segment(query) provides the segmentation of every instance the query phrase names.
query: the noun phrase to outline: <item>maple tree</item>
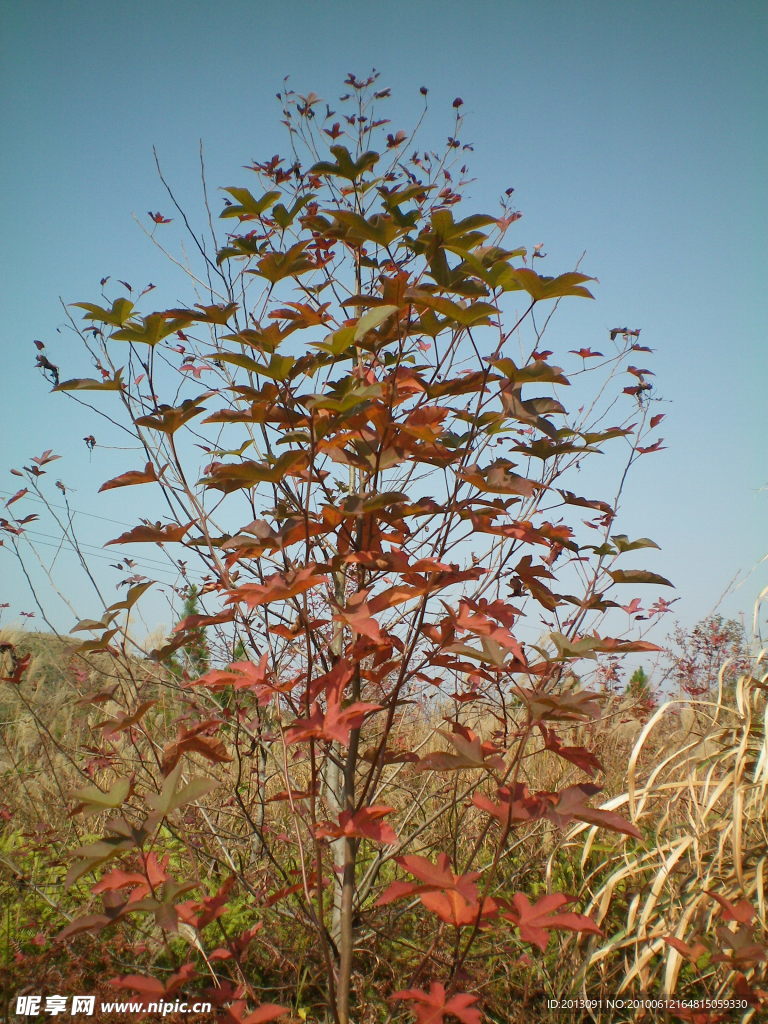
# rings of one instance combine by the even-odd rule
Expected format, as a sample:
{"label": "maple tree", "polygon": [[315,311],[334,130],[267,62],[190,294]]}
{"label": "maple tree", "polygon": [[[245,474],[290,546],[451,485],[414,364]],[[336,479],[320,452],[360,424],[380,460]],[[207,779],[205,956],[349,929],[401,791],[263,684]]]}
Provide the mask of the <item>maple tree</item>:
{"label": "maple tree", "polygon": [[[285,1008],[260,1002],[257,982],[240,968],[245,950],[271,911],[311,932],[328,1021],[354,1020],[357,961],[399,914],[427,914],[423,948],[404,951],[400,968],[413,983],[388,997],[408,1003],[419,1022],[481,1021],[470,955],[489,928],[544,951],[552,931],[599,931],[590,918],[567,909],[574,896],[553,891],[533,902],[504,882],[503,861],[514,831],[544,821],[561,830],[576,820],[638,838],[631,821],[593,804],[601,788],[590,780],[555,791],[529,789],[533,760],[554,754],[594,779],[602,766],[591,750],[567,742],[570,728],[600,718],[603,696],[581,680],[598,655],[655,650],[648,641],[604,635],[601,619],[625,600],[623,586],[668,584],[653,572],[624,566],[625,555],[655,544],[615,532],[623,482],[633,462],[661,445],[648,439],[663,417],[650,415],[645,371],[627,364],[643,347],[636,329],[611,330],[603,352],[572,348],[572,370],[557,365],[542,341],[553,311],[563,298],[591,298],[591,277],[575,269],[551,276],[536,272],[544,253],[506,241],[519,216],[507,194],[496,214],[465,213],[461,100],[444,154],[419,150],[414,133],[392,132],[378,109],[389,92],[351,75],[339,115],[313,94],[279,93],[293,156],[252,163],[248,187],[228,186],[221,217],[227,233],[213,254],[195,234],[207,283],[205,301],[147,312],[127,294],[74,304],[72,325],[86,344],[96,375],[55,381],[56,392],[108,402],[141,447],[143,468],[129,468],[101,488],[152,487],[166,500],[165,521],[144,519],[109,543],[161,545],[181,570],[195,558],[202,577],[188,614],[150,656],[165,665],[186,648],[185,712],[162,744],[151,733],[155,701],[134,690],[123,713],[102,724],[103,741],[125,732],[141,756],[142,772],[122,775],[116,762],[76,795],[79,813],[104,815],[102,838],[73,851],[69,882],[97,875],[89,890],[104,906],[67,926],[62,939],[148,913],[165,935],[194,934],[188,959],[162,981],[138,975],[120,976],[114,984],[148,994],[168,994],[232,968],[213,985],[231,1021],[271,1020]],[[153,582],[135,575],[125,598],[77,627],[93,635],[80,649],[125,659],[129,643],[124,619]],[[194,821],[197,849],[229,877],[215,894],[189,900],[200,880],[178,878],[162,847],[169,833],[182,836]],[[582,463],[613,445],[623,453],[613,496],[582,497],[575,489]],[[205,955],[202,932],[212,921],[224,921],[234,885],[252,899],[252,925]],[[439,704],[448,722],[425,755],[411,746],[411,708]],[[453,813],[466,822],[468,841],[447,851],[433,845],[431,823]],[[593,396],[570,415],[560,400],[569,386],[584,396],[590,373],[601,381]],[[232,654],[208,668],[202,629]],[[419,798],[426,777],[446,782],[449,799]],[[228,852],[240,832],[251,836],[253,860]],[[179,220],[150,212],[153,233]]]}
{"label": "maple tree", "polygon": [[724,671],[726,680],[731,682],[750,668],[750,654],[744,628],[740,623],[717,614],[711,614],[688,631],[678,625],[670,638],[671,643],[667,651],[667,658],[672,677],[682,692],[694,697],[702,696],[717,688],[719,674]]}

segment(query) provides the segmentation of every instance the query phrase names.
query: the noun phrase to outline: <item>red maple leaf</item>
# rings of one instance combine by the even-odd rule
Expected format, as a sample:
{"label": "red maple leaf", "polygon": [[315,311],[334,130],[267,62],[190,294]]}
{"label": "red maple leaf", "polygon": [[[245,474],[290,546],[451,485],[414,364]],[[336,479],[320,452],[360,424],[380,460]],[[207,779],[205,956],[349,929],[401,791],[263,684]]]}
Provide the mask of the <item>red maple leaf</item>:
{"label": "red maple leaf", "polygon": [[210,719],[196,724],[189,729],[179,728],[178,738],[164,747],[161,768],[166,776],[174,768],[184,753],[195,752],[200,754],[209,761],[216,763],[224,763],[232,760],[222,741],[213,735],[205,735],[219,725],[220,721],[216,719]]}
{"label": "red maple leaf", "polygon": [[246,1013],[246,1004],[244,1000],[238,1000],[231,1005],[226,1012],[225,1020],[232,1024],[265,1024],[290,1013],[290,1009],[276,1004],[262,1004],[250,1013]]}
{"label": "red maple leaf", "polygon": [[120,989],[130,989],[144,995],[153,997],[174,995],[185,982],[195,975],[196,969],[195,964],[187,963],[167,979],[164,983],[154,978],[137,974],[118,977],[110,980],[107,984]]}
{"label": "red maple leaf", "polygon": [[334,621],[345,622],[353,631],[368,637],[377,643],[383,643],[387,640],[380,630],[378,622],[371,616],[371,609],[366,600],[368,591],[362,591],[349,598],[347,606],[340,609],[333,617]]}
{"label": "red maple leaf", "polygon": [[158,212],[154,212],[148,211],[148,214],[152,220],[156,224],[165,224],[170,223],[172,219],[166,218]]}
{"label": "red maple leaf", "polygon": [[16,501],[20,499],[28,493],[28,488],[23,488],[15,493],[11,498],[6,501],[5,507],[8,507]]}
{"label": "red maple leaf", "polygon": [[326,822],[320,823],[316,826],[315,835],[319,838],[329,837],[338,838],[345,836],[367,838],[386,844],[395,844],[399,838],[390,825],[379,820],[394,811],[393,807],[385,805],[373,805],[354,813],[348,810],[342,811],[338,818],[338,823]]}
{"label": "red maple leaf", "polygon": [[115,488],[140,484],[151,482],[157,482],[159,478],[152,463],[147,462],[145,466],[144,470],[129,471],[107,481],[99,488],[99,492]]}
{"label": "red maple leaf", "polygon": [[585,801],[600,792],[601,788],[587,782],[567,787],[558,793],[542,793],[536,794],[551,802],[545,815],[560,828],[564,828],[574,819],[593,825],[606,828],[638,838],[642,838],[642,833],[632,823],[613,811],[590,807]]}
{"label": "red maple leaf", "polygon": [[285,740],[287,744],[305,741],[311,738],[319,738],[331,741],[337,741],[344,746],[348,745],[351,730],[359,728],[368,712],[380,709],[381,705],[373,703],[358,702],[342,707],[341,702],[342,694],[347,680],[342,676],[331,680],[325,688],[326,698],[326,707],[324,711],[318,699],[314,701],[311,714],[306,719],[298,719],[285,731]]}
{"label": "red maple leaf", "polygon": [[0,653],[6,652],[10,655],[11,661],[11,675],[0,676],[0,681],[8,682],[17,685],[22,682],[24,675],[32,660],[32,655],[28,653],[22,656],[16,654],[16,649],[15,645],[8,643],[3,643],[0,649]]}
{"label": "red maple leaf", "polygon": [[563,930],[601,934],[600,928],[587,916],[569,912],[561,914],[553,912],[567,904],[573,902],[574,898],[558,893],[545,895],[533,905],[524,893],[518,892],[512,898],[502,916],[512,922],[518,929],[522,940],[533,944],[545,951],[552,930]]}
{"label": "red maple leaf", "polygon": [[579,767],[590,776],[594,776],[596,771],[604,770],[599,759],[593,753],[583,746],[573,746],[563,745],[554,730],[549,730],[541,723],[537,723],[545,742],[545,748],[554,752],[559,756]]}
{"label": "red maple leaf", "polygon": [[480,612],[470,613],[470,607],[466,601],[461,601],[458,615],[455,620],[456,627],[478,636],[487,636],[512,652],[520,663],[527,664],[525,655],[519,642],[505,629]]}
{"label": "red maple leaf", "polygon": [[220,690],[231,685],[235,690],[252,689],[257,692],[266,685],[267,677],[267,665],[269,654],[265,653],[260,660],[258,665],[250,661],[233,662],[225,669],[213,669],[189,684],[196,686],[200,685],[212,690]]}
{"label": "red maple leaf", "polygon": [[419,761],[416,767],[417,771],[436,770],[457,770],[469,767],[481,767],[489,771],[494,769],[502,771],[504,767],[503,757],[499,756],[499,749],[489,741],[483,741],[470,729],[458,723],[452,723],[452,735],[438,729],[439,734],[451,742],[457,752],[435,752],[427,755]]}
{"label": "red maple leaf", "polygon": [[42,453],[42,455],[38,457],[33,457],[31,461],[37,465],[42,466],[61,458],[61,456],[52,454],[52,450],[48,449]]}
{"label": "red maple leaf", "polygon": [[692,963],[696,964],[697,962],[704,954],[709,952],[708,947],[698,940],[691,946],[679,938],[672,936],[664,936],[664,941]]}
{"label": "red maple leaf", "polygon": [[186,363],[180,367],[180,370],[185,373],[191,373],[195,378],[199,380],[203,372],[211,371],[212,367],[202,364],[195,365],[191,363]]}
{"label": "red maple leaf", "polygon": [[603,353],[593,351],[589,348],[582,348],[578,350],[569,350],[570,354],[575,354],[583,359],[599,357],[603,357]]}
{"label": "red maple leaf", "polygon": [[662,450],[667,446],[662,445],[663,438],[661,438],[652,445],[643,447],[638,447],[637,450],[638,454],[647,454]]}
{"label": "red maple leaf", "polygon": [[276,573],[266,579],[264,584],[247,584],[231,591],[227,599],[227,603],[244,602],[250,609],[276,601],[283,601],[328,581],[328,577],[316,573],[316,563],[309,563],[306,567],[284,573]]}
{"label": "red maple leaf", "polygon": [[[197,929],[201,929],[224,914],[235,882],[234,876],[230,875],[223,883],[215,894],[204,898],[198,901],[192,900],[175,906],[179,918]],[[263,927],[260,921],[256,926],[240,936],[244,949],[247,942]]]}
{"label": "red maple leaf", "polygon": [[114,539],[107,542],[107,544],[144,543],[155,542],[159,544],[171,542],[180,542],[192,525],[191,521],[185,525],[171,523],[164,525],[158,522],[138,526]]}
{"label": "red maple leaf", "polygon": [[425,857],[414,855],[397,858],[397,862],[411,874],[422,881],[420,885],[396,880],[381,894],[376,905],[381,906],[410,895],[417,895],[423,906],[437,914],[441,919],[458,927],[474,924],[478,917],[489,917],[497,911],[497,904],[491,898],[484,898],[481,906],[478,888],[475,882],[479,872],[456,875],[451,871],[447,854],[441,853],[435,865]]}
{"label": "red maple leaf", "polygon": [[126,872],[120,869],[114,869],[103,876],[98,883],[93,886],[91,890],[94,894],[119,890],[123,888],[131,888],[131,892],[128,898],[128,903],[136,902],[150,893],[168,879],[167,871],[169,856],[164,857],[162,861],[158,861],[155,852],[149,852],[144,861],[144,872]]}
{"label": "red maple leaf", "polygon": [[416,1004],[411,1008],[418,1024],[444,1024],[446,1015],[451,1015],[464,1024],[482,1024],[481,1012],[471,1005],[478,1001],[476,996],[466,993],[457,993],[449,998],[443,985],[437,982],[431,982],[429,992],[416,989],[401,990],[388,997],[392,1000],[408,1000]]}
{"label": "red maple leaf", "polygon": [[518,783],[514,787],[502,786],[497,789],[498,804],[480,792],[473,796],[473,804],[479,808],[497,819],[505,827],[512,822],[536,820],[545,817],[548,807],[548,803],[537,795],[530,794],[527,785]]}
{"label": "red maple leaf", "polygon": [[396,134],[388,133],[387,136],[387,148],[389,149],[396,148],[406,141],[407,137],[406,133],[400,129]]}
{"label": "red maple leaf", "polygon": [[755,916],[755,911],[751,904],[747,900],[743,899],[735,903],[709,890],[704,890],[722,906],[722,916],[725,921],[735,921],[742,924],[751,924]]}

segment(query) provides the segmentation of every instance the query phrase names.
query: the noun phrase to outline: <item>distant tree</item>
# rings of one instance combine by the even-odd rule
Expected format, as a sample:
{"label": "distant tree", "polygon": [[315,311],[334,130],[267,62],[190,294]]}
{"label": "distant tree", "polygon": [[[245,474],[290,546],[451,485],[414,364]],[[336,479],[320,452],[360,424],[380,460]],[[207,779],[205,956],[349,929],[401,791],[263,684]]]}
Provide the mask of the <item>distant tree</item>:
{"label": "distant tree", "polygon": [[711,614],[688,630],[680,626],[674,631],[671,644],[667,653],[673,677],[682,691],[692,696],[698,696],[710,692],[717,687],[721,670],[725,671],[725,682],[733,681],[736,677],[749,671],[751,659],[748,641],[743,625],[734,619],[725,619],[722,615]]}
{"label": "distant tree", "polygon": [[650,682],[650,678],[643,667],[640,666],[635,669],[630,678],[626,690],[627,695],[640,704],[647,706],[653,703],[653,692]]}
{"label": "distant tree", "polygon": [[[187,628],[185,644],[173,657],[171,663],[174,669],[179,673],[193,679],[200,677],[210,668],[211,662],[210,650],[204,626]],[[181,622],[187,622],[193,616],[201,615],[202,610],[199,601],[200,594],[197,586],[193,583],[189,588],[185,597],[182,611]]]}

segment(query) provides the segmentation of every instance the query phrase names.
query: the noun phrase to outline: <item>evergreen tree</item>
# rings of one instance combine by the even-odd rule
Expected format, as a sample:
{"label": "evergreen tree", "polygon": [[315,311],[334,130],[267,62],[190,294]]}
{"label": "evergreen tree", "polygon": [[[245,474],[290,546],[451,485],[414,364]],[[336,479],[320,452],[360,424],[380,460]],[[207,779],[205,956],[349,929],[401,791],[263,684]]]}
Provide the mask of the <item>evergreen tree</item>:
{"label": "evergreen tree", "polygon": [[[173,666],[175,674],[186,675],[192,678],[198,678],[207,672],[210,667],[210,650],[204,628],[199,627],[188,632],[189,640],[173,660]],[[201,614],[201,608],[199,602],[199,589],[193,583],[189,588],[184,602],[180,622],[193,615]]]}

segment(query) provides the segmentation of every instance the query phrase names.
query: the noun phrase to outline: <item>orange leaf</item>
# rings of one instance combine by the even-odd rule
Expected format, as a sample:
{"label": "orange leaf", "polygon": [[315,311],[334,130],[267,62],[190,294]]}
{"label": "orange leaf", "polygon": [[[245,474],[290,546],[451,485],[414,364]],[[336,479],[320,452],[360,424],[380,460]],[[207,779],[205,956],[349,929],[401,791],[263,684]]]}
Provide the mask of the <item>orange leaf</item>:
{"label": "orange leaf", "polygon": [[414,855],[397,858],[397,863],[421,881],[421,885],[399,881],[393,882],[381,895],[375,905],[381,906],[410,895],[416,895],[425,907],[438,915],[441,919],[458,927],[474,924],[478,917],[491,916],[497,909],[496,902],[486,897],[480,905],[478,888],[475,882],[479,871],[457,876],[451,871],[448,856],[440,853],[435,865],[425,857]]}
{"label": "orange leaf", "polygon": [[138,526],[114,539],[107,542],[107,545],[129,543],[145,543],[154,542],[159,544],[173,542],[180,542],[184,536],[193,524],[191,521],[185,525],[171,523],[163,526],[159,521],[154,524],[145,521],[145,525]]}
{"label": "orange leaf", "polygon": [[102,729],[105,737],[109,737],[127,729],[139,722],[150,708],[158,702],[155,700],[150,700],[140,704],[133,713],[118,712],[117,717],[113,719],[107,719],[97,724],[96,727]]}
{"label": "orange leaf", "polygon": [[615,812],[587,806],[586,800],[600,791],[600,787],[587,783],[567,787],[558,794],[537,794],[551,800],[552,807],[547,811],[547,815],[558,827],[563,828],[574,819],[642,839],[642,834],[637,827]]}
{"label": "orange leaf", "polygon": [[447,1015],[454,1017],[464,1024],[482,1024],[481,1012],[471,1005],[477,1001],[477,996],[459,992],[448,999],[445,987],[439,983],[432,981],[429,992],[416,989],[401,990],[388,997],[393,1000],[407,1000],[416,1004],[411,1008],[418,1024],[444,1024]]}
{"label": "orange leaf", "polygon": [[437,770],[455,770],[480,767],[490,772],[495,769],[501,771],[505,768],[503,758],[499,756],[499,749],[487,741],[483,742],[472,730],[457,723],[452,723],[453,734],[448,734],[441,730],[439,731],[454,747],[457,753],[443,752],[435,752],[425,756],[416,765],[416,771]]}
{"label": "orange leaf", "polygon": [[[115,488],[134,485],[151,482],[157,482],[159,478],[151,462],[147,462],[144,471],[129,471],[104,483],[99,489],[100,492]],[[161,469],[161,475],[165,468]]]}
{"label": "orange leaf", "polygon": [[391,826],[379,820],[394,811],[394,807],[383,805],[373,805],[354,813],[347,810],[341,812],[338,819],[338,824],[327,822],[321,823],[316,827],[315,834],[318,838],[328,837],[337,838],[344,836],[366,838],[391,845],[397,842],[398,838]]}
{"label": "orange leaf", "polygon": [[547,894],[532,905],[525,894],[518,892],[514,896],[502,916],[514,923],[519,930],[521,939],[537,946],[544,952],[548,942],[551,930],[565,930],[601,934],[600,928],[587,916],[568,912],[563,914],[552,913],[564,905],[573,902],[574,898],[561,894]]}
{"label": "orange leaf", "polygon": [[200,723],[187,730],[181,730],[177,740],[164,747],[161,769],[164,775],[169,774],[177,764],[182,754],[190,752],[197,752],[213,763],[231,762],[232,758],[228,753],[222,741],[214,736],[204,735],[204,731],[219,723],[215,719]]}
{"label": "orange leaf", "polygon": [[287,600],[316,586],[328,582],[327,576],[317,574],[317,564],[309,563],[305,568],[282,573],[277,573],[267,578],[264,584],[248,584],[231,591],[227,599],[228,603],[244,602],[251,609],[276,601]]}
{"label": "orange leaf", "polygon": [[349,598],[347,607],[341,609],[332,617],[336,621],[343,622],[356,632],[368,637],[377,643],[387,642],[377,622],[371,615],[369,606],[366,602],[367,591],[363,591]]}
{"label": "orange leaf", "polygon": [[265,1024],[291,1012],[289,1008],[274,1004],[262,1004],[255,1010],[246,1014],[245,1008],[247,1004],[242,1000],[238,1000],[228,1008],[225,1020],[238,1024]]}

